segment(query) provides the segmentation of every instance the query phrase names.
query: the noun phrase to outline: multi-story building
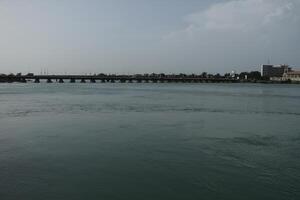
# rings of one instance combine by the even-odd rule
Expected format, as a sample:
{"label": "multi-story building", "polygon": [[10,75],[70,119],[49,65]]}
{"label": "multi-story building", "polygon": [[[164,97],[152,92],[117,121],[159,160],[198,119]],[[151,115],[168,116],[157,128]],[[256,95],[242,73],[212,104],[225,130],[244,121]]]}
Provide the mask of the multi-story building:
{"label": "multi-story building", "polygon": [[282,77],[284,73],[286,73],[292,70],[291,69],[288,65],[276,65],[278,66],[270,65],[262,65],[261,68],[261,76],[266,77]]}

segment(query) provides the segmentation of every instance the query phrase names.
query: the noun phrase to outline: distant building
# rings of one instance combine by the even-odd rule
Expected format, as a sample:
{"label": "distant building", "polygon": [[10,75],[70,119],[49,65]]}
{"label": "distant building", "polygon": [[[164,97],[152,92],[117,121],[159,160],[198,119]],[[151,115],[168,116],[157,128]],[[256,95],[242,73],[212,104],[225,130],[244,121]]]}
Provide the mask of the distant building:
{"label": "distant building", "polygon": [[296,82],[300,82],[300,71],[289,71],[291,72],[287,72],[283,74],[283,79],[286,80],[290,80]]}
{"label": "distant building", "polygon": [[291,69],[288,65],[280,65],[276,66],[272,65],[262,65],[261,68],[261,76],[264,77],[282,77],[284,73],[286,73],[292,70]]}

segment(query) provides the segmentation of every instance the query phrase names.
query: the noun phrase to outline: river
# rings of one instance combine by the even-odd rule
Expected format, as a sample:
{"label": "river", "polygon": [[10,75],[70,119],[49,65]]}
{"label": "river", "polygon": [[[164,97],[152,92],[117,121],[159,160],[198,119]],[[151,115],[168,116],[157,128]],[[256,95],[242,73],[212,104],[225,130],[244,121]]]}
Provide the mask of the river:
{"label": "river", "polygon": [[230,84],[132,83],[87,83],[41,84],[28,83],[26,84],[0,84],[0,200],[36,199],[51,200],[103,199],[110,200],[173,199],[217,199],[244,200],[262,199],[283,200],[300,199],[300,85],[250,84]]}

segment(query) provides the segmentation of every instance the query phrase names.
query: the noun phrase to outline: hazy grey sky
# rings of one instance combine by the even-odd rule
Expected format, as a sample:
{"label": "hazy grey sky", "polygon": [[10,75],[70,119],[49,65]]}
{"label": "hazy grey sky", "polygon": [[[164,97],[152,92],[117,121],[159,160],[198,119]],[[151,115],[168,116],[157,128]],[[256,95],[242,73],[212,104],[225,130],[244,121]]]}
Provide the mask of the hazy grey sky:
{"label": "hazy grey sky", "polygon": [[199,73],[203,71],[224,73],[233,70],[241,71],[258,70],[255,66],[266,63],[269,57],[271,62],[276,64],[287,63],[293,66],[300,66],[300,0],[134,0],[0,0],[0,73],[32,72],[40,73],[41,69],[47,68],[50,73],[139,73],[158,72],[173,73]]}

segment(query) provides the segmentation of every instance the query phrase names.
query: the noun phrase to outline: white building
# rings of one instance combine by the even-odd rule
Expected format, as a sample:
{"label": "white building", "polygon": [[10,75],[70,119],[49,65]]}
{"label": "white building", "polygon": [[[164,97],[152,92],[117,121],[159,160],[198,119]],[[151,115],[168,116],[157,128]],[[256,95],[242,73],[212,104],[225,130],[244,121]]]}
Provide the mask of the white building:
{"label": "white building", "polygon": [[286,80],[290,80],[294,82],[300,82],[300,71],[293,71],[285,73],[284,72],[283,79]]}

